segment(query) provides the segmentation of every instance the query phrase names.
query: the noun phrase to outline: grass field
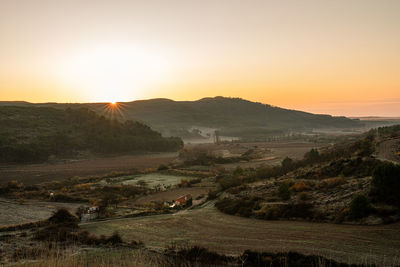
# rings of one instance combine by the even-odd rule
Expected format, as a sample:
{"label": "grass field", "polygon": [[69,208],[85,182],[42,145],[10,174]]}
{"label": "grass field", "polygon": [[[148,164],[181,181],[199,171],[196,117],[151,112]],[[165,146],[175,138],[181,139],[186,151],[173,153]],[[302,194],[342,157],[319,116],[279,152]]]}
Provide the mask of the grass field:
{"label": "grass field", "polygon": [[58,208],[63,207],[67,208],[73,212],[82,204],[67,203],[49,202],[34,201],[32,200],[26,200],[22,205],[16,201],[0,198],[0,209],[1,213],[0,220],[0,226],[5,226],[15,224],[19,224],[38,221],[49,218],[52,214]]}
{"label": "grass field", "polygon": [[163,248],[172,244],[185,246],[197,244],[219,252],[233,255],[238,254],[247,249],[278,252],[283,251],[295,251],[307,254],[317,254],[343,262],[390,264],[400,264],[399,252],[400,248],[400,224],[375,226],[339,225],[333,224],[287,221],[266,221],[232,216],[220,213],[209,203],[203,208],[183,211],[176,214],[144,217],[85,223],[80,226],[93,233],[109,235],[117,230],[125,240],[141,240],[150,248]]}

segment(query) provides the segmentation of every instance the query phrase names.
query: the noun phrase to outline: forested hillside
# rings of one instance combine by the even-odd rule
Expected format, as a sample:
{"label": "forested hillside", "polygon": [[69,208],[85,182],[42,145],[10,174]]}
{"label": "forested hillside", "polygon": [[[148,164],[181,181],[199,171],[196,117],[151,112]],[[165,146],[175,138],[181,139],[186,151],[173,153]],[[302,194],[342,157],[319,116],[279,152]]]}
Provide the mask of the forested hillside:
{"label": "forested hillside", "polygon": [[46,161],[50,155],[61,156],[73,155],[78,151],[88,151],[94,153],[113,153],[139,151],[176,151],[183,146],[182,139],[173,137],[165,138],[145,124],[128,120],[122,123],[118,121],[105,118],[86,108],[72,109],[57,109],[49,107],[43,107],[1,106],[0,111],[0,162],[39,162]]}
{"label": "forested hillside", "polygon": [[[287,130],[300,130],[320,128],[343,128],[358,127],[362,125],[361,121],[349,119],[344,117],[335,117],[328,115],[320,115],[294,110],[290,110],[259,103],[253,102],[238,98],[214,97],[216,98],[206,98],[196,101],[175,101],[167,99],[156,99],[130,102],[122,104],[124,109],[124,115],[128,118],[141,120],[162,131],[170,132],[172,134],[179,129],[189,129],[196,126],[201,127],[207,127],[219,129],[223,135],[244,136],[286,131]],[[89,104],[90,108],[100,111],[103,106],[100,104]]]}
{"label": "forested hillside", "polygon": [[[149,125],[154,129],[168,135],[173,136],[187,137],[194,128],[208,127],[219,130],[221,135],[244,137],[255,136],[264,136],[269,134],[278,135],[284,134],[289,131],[300,131],[325,128],[353,128],[362,127],[363,123],[358,120],[344,117],[337,117],[326,115],[314,114],[295,110],[291,110],[260,103],[249,101],[239,98],[214,97],[216,98],[205,98],[195,101],[175,101],[168,99],[159,99],[141,100],[130,102],[119,103],[123,115],[120,119],[127,119],[144,122]],[[22,106],[35,105],[33,106],[51,107],[63,109],[70,107],[76,108],[81,107],[85,107],[93,110],[100,114],[108,115],[104,112],[107,103],[60,104],[56,103],[32,104],[25,102],[15,102],[15,105]],[[8,105],[12,105],[14,102],[0,102],[0,106]]]}

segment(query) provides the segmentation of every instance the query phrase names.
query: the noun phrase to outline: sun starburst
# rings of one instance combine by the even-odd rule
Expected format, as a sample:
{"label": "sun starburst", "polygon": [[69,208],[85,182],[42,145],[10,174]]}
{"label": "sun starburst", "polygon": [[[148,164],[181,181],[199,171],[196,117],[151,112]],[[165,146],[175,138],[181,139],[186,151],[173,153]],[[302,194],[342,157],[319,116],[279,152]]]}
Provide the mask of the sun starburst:
{"label": "sun starburst", "polygon": [[112,120],[116,119],[120,119],[125,120],[124,109],[125,104],[124,104],[120,102],[109,102],[108,104],[107,102],[103,108],[103,115],[112,119]]}

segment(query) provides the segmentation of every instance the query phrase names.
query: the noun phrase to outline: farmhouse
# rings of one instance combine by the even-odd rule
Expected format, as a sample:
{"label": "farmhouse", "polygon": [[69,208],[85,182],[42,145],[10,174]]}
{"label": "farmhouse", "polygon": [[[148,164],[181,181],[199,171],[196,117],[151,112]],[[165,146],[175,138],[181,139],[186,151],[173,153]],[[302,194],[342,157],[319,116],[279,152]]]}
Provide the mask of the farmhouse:
{"label": "farmhouse", "polygon": [[186,194],[186,195],[181,196],[175,200],[175,205],[178,206],[182,206],[191,205],[192,203],[192,196],[190,194]]}
{"label": "farmhouse", "polygon": [[97,219],[99,216],[99,207],[95,206],[91,207],[89,207],[85,209],[81,216],[81,221],[87,221]]}

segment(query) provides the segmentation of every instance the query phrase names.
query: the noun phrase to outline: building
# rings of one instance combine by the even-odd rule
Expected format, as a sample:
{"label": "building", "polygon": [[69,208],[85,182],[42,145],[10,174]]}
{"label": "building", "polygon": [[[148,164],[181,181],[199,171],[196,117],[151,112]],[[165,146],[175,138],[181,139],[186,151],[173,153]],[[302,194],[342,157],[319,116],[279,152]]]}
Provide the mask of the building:
{"label": "building", "polygon": [[81,221],[88,221],[96,219],[99,217],[99,207],[95,206],[93,207],[89,207],[85,209],[81,216]]}
{"label": "building", "polygon": [[184,206],[191,205],[192,203],[192,196],[189,194],[185,194],[187,195],[180,196],[180,197],[176,199],[174,204],[177,206]]}

